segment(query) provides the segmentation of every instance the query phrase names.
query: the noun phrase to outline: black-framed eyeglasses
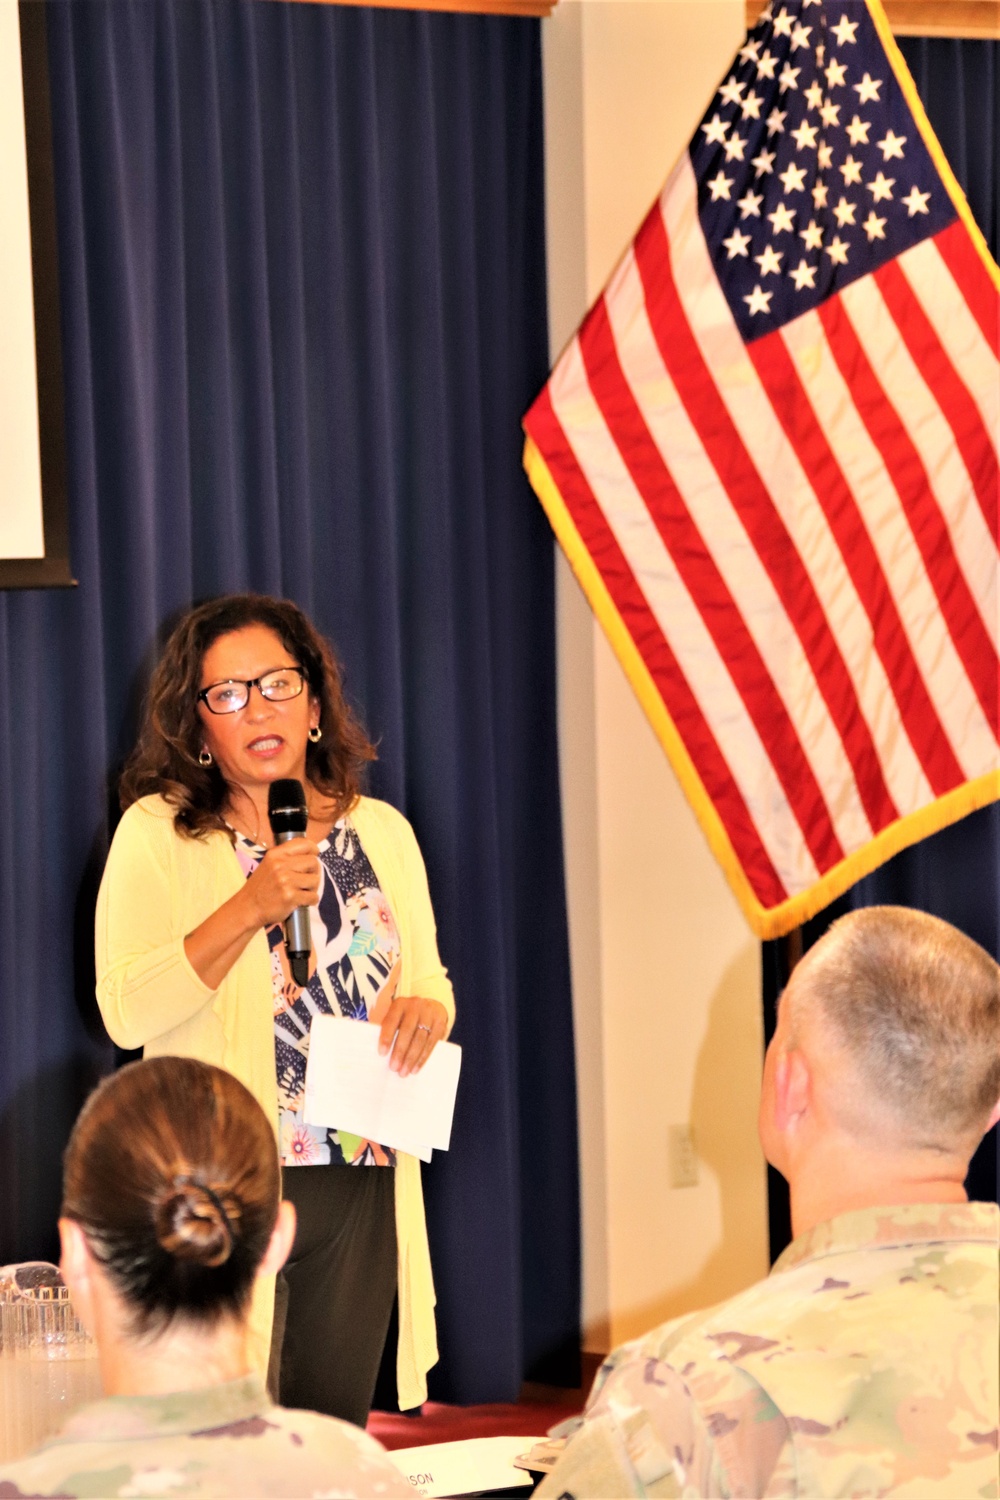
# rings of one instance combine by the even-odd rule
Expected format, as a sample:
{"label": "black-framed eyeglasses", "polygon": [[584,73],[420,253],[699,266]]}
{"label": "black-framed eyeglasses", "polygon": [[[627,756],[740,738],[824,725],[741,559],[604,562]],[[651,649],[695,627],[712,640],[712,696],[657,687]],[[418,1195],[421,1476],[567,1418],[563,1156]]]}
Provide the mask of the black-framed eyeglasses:
{"label": "black-framed eyeglasses", "polygon": [[211,713],[218,715],[235,713],[245,708],[249,700],[251,688],[257,687],[262,697],[271,702],[287,701],[301,695],[306,683],[306,674],[301,668],[294,666],[271,669],[256,679],[244,680],[230,679],[211,684],[197,694],[197,700],[203,702]]}

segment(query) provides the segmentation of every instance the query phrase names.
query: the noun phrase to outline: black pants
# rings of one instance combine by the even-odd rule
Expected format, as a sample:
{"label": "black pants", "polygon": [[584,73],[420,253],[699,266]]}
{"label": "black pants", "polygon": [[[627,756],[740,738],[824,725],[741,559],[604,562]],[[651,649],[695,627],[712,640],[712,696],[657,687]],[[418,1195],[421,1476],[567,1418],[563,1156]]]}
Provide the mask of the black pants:
{"label": "black pants", "polygon": [[393,1167],[296,1166],[282,1171],[283,1194],[297,1209],[297,1231],[291,1255],[277,1281],[269,1388],[284,1407],[308,1409],[343,1418],[363,1428],[367,1420],[396,1293],[397,1265]]}

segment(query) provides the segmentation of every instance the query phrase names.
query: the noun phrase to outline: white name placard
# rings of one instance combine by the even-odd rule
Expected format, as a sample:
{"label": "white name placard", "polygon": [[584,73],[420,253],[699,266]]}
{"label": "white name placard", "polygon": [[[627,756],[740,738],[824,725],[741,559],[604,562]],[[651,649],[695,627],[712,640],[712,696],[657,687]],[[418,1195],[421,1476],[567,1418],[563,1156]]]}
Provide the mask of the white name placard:
{"label": "white name placard", "polygon": [[410,1483],[416,1495],[431,1497],[457,1497],[519,1487],[530,1488],[534,1480],[525,1470],[514,1467],[513,1460],[538,1441],[535,1437],[495,1436],[390,1451],[387,1456]]}

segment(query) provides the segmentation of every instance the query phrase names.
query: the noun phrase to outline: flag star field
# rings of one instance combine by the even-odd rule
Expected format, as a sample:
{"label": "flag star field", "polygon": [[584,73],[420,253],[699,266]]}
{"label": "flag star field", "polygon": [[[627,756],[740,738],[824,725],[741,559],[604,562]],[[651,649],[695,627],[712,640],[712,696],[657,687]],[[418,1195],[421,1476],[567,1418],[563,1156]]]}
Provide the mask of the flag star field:
{"label": "flag star field", "polygon": [[698,186],[699,215],[721,285],[741,333],[747,341],[772,331],[951,223],[957,214],[910,114],[902,89],[888,65],[870,71],[870,60],[881,53],[868,8],[855,2],[833,7],[809,0],[801,8],[769,4],[717,93],[689,146]]}

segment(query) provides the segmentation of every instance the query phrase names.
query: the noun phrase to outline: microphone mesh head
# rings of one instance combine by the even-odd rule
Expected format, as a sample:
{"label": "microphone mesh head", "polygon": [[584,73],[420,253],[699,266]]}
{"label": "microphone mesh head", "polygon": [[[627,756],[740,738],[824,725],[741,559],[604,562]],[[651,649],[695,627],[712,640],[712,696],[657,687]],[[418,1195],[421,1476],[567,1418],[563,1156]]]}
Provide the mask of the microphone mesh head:
{"label": "microphone mesh head", "polygon": [[308,808],[302,783],[296,779],[280,779],[270,784],[268,796],[268,811],[272,832],[276,838],[283,834],[304,835],[308,825]]}

